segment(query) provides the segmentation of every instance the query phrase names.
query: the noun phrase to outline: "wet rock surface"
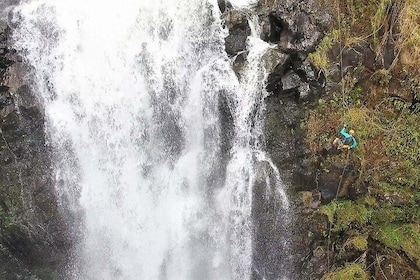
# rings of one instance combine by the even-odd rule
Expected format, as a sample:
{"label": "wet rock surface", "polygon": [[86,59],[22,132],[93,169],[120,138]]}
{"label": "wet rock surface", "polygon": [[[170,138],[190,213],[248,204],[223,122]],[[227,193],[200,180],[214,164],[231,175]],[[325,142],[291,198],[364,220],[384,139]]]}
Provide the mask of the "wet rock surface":
{"label": "wet rock surface", "polygon": [[[370,89],[375,88],[372,82],[367,82],[372,72],[392,69],[391,60],[396,65],[394,45],[386,43],[380,57],[375,52],[372,43],[365,42],[342,48],[336,44],[332,44],[331,49],[327,54],[330,64],[327,83],[323,73],[315,71],[306,61],[306,56],[319,41],[326,26],[328,15],[319,17],[320,21],[306,20],[310,18],[309,14],[323,12],[322,8],[308,13],[309,2],[293,1],[263,1],[260,7],[260,17],[263,23],[263,39],[269,42],[278,44],[278,50],[286,55],[286,59],[278,63],[268,78],[267,90],[273,93],[267,99],[265,137],[267,150],[282,173],[284,181],[289,187],[289,194],[292,198],[297,228],[291,237],[294,248],[293,254],[300,255],[293,262],[300,267],[291,279],[337,279],[365,279],[369,276],[381,279],[417,279],[419,274],[418,257],[413,261],[414,252],[408,253],[403,248],[419,247],[417,241],[407,241],[403,246],[399,240],[397,245],[393,245],[388,238],[394,234],[403,240],[404,233],[397,231],[402,226],[413,235],[418,236],[418,219],[413,220],[408,206],[411,202],[399,191],[378,194],[380,186],[372,187],[372,181],[360,170],[359,159],[354,159],[359,153],[351,151],[347,154],[330,147],[321,147],[315,152],[304,146],[308,141],[303,141],[305,136],[305,112],[319,105],[311,102],[322,95],[341,91],[344,83],[355,83],[354,87],[347,85],[350,89],[356,89],[353,93],[347,92],[342,94],[357,94],[365,84],[370,84]],[[390,77],[386,70],[379,83],[387,84]],[[400,213],[406,212],[403,218],[398,218],[394,210]],[[315,35],[310,40],[305,33]],[[379,237],[377,232],[381,232],[387,236]],[[392,91],[394,86],[390,82],[389,87]],[[328,127],[322,130],[327,135]],[[266,279],[277,279],[269,275]],[[388,267],[398,267],[394,271]],[[305,21],[305,26],[298,26]],[[307,15],[304,20],[302,14]],[[326,110],[324,114],[332,111]],[[388,231],[392,227],[392,233]]]}
{"label": "wet rock surface", "polygon": [[[322,37],[331,19],[330,15],[318,6],[317,1],[259,1],[256,6],[259,22],[262,29],[261,39],[277,46],[270,51],[270,63],[275,65],[267,68],[269,75],[266,88],[268,92],[294,98],[299,101],[312,101],[325,85],[325,77],[323,73],[314,70],[310,64],[305,61],[307,55],[316,45]],[[232,58],[235,71],[239,77],[247,51],[246,39],[250,34],[250,28],[248,22],[249,15],[243,11],[228,9],[226,5],[219,4],[220,10],[224,11],[222,17],[229,32],[225,40],[225,50]],[[218,1],[224,3],[229,3],[224,1]]]}
{"label": "wet rock surface", "polygon": [[[332,17],[314,1],[259,1],[255,7],[262,30],[261,39],[274,45],[262,58],[268,74],[266,89],[270,94],[266,101],[265,126],[264,134],[266,150],[275,164],[279,169],[284,183],[289,190],[288,196],[293,200],[288,213],[285,213],[277,196],[267,190],[266,182],[257,183],[254,190],[253,220],[255,225],[254,235],[253,272],[252,279],[277,279],[281,276],[290,279],[303,279],[309,275],[301,269],[308,259],[312,260],[311,265],[318,270],[311,273],[321,275],[328,269],[325,258],[325,252],[315,250],[316,242],[307,236],[311,228],[328,227],[327,221],[322,218],[319,222],[309,217],[325,199],[321,196],[329,191],[320,192],[317,187],[316,178],[317,162],[309,159],[311,153],[305,145],[305,132],[302,127],[306,109],[321,93],[325,86],[324,74],[315,70],[306,60],[308,53],[316,47]],[[226,26],[229,30],[229,35],[226,39],[226,51],[232,58],[235,71],[239,77],[247,53],[246,44],[247,29],[246,18],[247,14],[231,10],[223,13]],[[301,203],[299,191],[308,191],[312,197],[304,208]],[[271,167],[265,165],[260,167],[268,175]],[[331,182],[326,182],[325,191],[328,187]],[[281,244],[285,240],[291,244]],[[281,266],[288,263],[287,269]],[[285,221],[286,215],[290,219]],[[307,213],[302,215],[296,213]]]}
{"label": "wet rock surface", "polygon": [[[49,152],[44,134],[44,117],[42,109],[39,105],[30,88],[22,79],[26,67],[18,60],[13,50],[8,48],[8,37],[11,31],[6,23],[0,21],[0,160],[0,261],[0,279],[49,279],[57,276],[56,271],[62,264],[71,241],[66,232],[66,226],[58,210],[50,166]],[[5,1],[0,6],[0,11],[4,12],[14,1]]]}
{"label": "wet rock surface", "polygon": [[274,1],[272,8],[269,14],[269,19],[270,27],[266,30],[270,33],[263,34],[264,38],[271,38],[276,39],[273,34],[277,35],[277,41],[281,50],[287,53],[296,51],[307,52],[314,48],[317,43],[322,37],[324,32],[327,28],[331,20],[331,17],[324,7],[320,6],[317,1],[301,1],[288,0],[284,1]]}
{"label": "wet rock surface", "polygon": [[229,10],[224,13],[224,17],[226,25],[229,31],[229,35],[225,39],[225,48],[228,55],[235,55],[245,50],[246,48],[246,41],[251,32],[248,22],[247,16],[245,12],[237,10]]}

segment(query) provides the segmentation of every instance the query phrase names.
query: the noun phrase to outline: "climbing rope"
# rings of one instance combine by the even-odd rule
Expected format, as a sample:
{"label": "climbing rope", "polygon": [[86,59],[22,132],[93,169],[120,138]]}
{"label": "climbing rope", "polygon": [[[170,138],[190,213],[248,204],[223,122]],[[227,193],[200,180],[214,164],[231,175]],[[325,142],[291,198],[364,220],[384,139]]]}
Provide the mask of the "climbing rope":
{"label": "climbing rope", "polygon": [[337,13],[339,40],[339,53],[340,59],[339,57],[340,67],[341,87],[342,102],[343,110],[343,117],[345,117],[346,113],[348,110],[348,106],[347,102],[345,98],[345,88],[344,81],[343,60],[343,50],[341,26],[341,11],[340,4],[339,0],[336,1],[337,5]]}

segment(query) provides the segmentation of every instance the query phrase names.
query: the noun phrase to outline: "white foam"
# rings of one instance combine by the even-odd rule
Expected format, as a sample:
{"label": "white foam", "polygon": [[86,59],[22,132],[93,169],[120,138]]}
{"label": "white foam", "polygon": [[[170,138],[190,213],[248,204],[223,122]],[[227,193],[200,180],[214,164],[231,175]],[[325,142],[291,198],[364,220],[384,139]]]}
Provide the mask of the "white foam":
{"label": "white foam", "polygon": [[[251,218],[253,173],[259,136],[262,132],[262,115],[251,115],[255,108],[261,113],[264,94],[265,73],[258,63],[268,45],[254,38],[249,41],[251,48],[248,67],[242,81],[237,80],[224,50],[224,35],[216,1],[187,0],[155,1],[124,0],[120,1],[88,0],[35,0],[22,3],[14,12],[22,18],[14,34],[15,48],[21,51],[34,70],[34,87],[45,107],[48,133],[55,151],[54,158],[58,193],[70,203],[64,206],[83,214],[84,237],[78,247],[72,275],[78,279],[245,279],[250,277],[252,250],[252,223]],[[221,159],[220,142],[219,95],[222,91],[230,101],[235,123],[235,137],[225,185],[219,180]],[[231,1],[234,5],[245,6],[253,1]]]}

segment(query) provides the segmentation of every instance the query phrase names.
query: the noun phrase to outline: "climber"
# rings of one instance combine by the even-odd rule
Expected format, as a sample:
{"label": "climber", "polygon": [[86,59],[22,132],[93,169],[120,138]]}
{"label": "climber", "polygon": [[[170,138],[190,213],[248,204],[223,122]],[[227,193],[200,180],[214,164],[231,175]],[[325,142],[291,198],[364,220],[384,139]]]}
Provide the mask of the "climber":
{"label": "climber", "polygon": [[333,145],[338,147],[336,148],[338,149],[352,149],[356,147],[357,146],[357,142],[353,135],[354,134],[354,130],[350,129],[348,134],[346,131],[346,125],[343,125],[345,126],[341,129],[340,134],[344,137],[342,138],[337,138],[333,141]]}

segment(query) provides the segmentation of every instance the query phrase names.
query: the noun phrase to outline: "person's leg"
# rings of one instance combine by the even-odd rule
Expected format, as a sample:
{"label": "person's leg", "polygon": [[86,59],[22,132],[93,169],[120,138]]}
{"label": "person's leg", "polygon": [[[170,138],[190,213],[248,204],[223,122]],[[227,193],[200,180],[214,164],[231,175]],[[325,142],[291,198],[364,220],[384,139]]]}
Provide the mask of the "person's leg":
{"label": "person's leg", "polygon": [[337,147],[337,149],[341,149],[343,145],[343,141],[339,138],[337,138],[333,141],[333,145]]}

